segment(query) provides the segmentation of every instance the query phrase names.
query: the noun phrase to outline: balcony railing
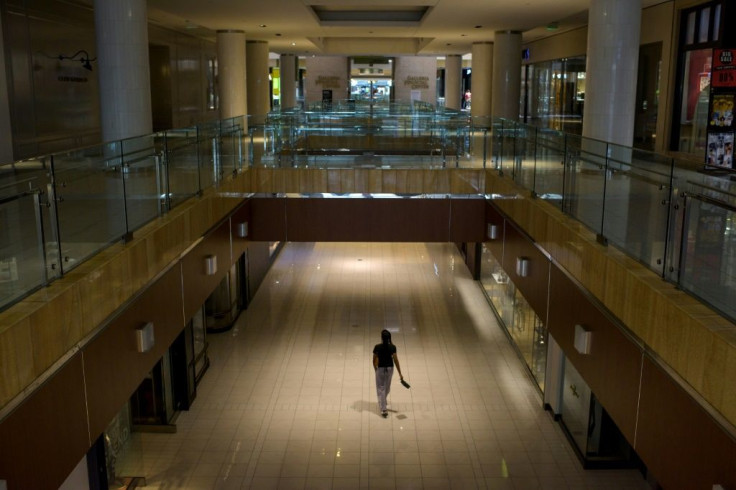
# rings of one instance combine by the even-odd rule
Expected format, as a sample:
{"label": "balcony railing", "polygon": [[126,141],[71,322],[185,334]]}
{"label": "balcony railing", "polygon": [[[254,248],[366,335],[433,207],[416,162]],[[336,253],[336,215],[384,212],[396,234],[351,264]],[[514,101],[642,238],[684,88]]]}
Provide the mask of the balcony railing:
{"label": "balcony railing", "polygon": [[736,305],[731,299],[736,291],[736,241],[734,228],[736,197],[729,174],[710,172],[670,157],[501,119],[472,118],[466,113],[432,108],[426,104],[358,105],[353,109],[348,100],[310,110],[271,114],[265,118],[239,117],[0,165],[0,311],[73,269],[76,265],[195,195],[248,166],[301,167],[441,168],[456,167],[493,168],[589,227],[603,243],[612,244],[671,282],[699,298],[732,319],[736,319]]}
{"label": "balcony railing", "polygon": [[642,263],[668,281],[697,297],[731,319],[736,319],[736,223],[736,185],[731,179],[733,172],[726,169],[706,169],[705,166],[659,154],[505,120],[495,119],[491,123],[492,167],[541,198],[545,199],[595,232],[602,243],[611,244]]}
{"label": "balcony railing", "polygon": [[69,272],[85,260],[113,243],[131,236],[133,231],[170,210],[184,201],[242,168],[245,118],[240,117],[200,125],[192,128],[177,129],[16,162],[0,167],[0,310],[18,301],[30,293]]}

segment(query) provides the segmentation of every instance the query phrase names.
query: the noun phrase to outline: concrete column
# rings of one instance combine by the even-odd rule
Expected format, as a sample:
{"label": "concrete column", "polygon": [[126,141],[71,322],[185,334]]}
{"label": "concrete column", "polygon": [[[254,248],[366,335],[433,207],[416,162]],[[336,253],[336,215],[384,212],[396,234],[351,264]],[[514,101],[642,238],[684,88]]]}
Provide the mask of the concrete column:
{"label": "concrete column", "polygon": [[295,55],[291,54],[282,54],[280,57],[280,62],[281,104],[281,110],[292,108],[296,106],[296,67],[297,59]]}
{"label": "concrete column", "polygon": [[449,109],[460,110],[462,97],[461,88],[462,59],[460,55],[447,55],[445,61],[445,107]]}
{"label": "concrete column", "polygon": [[219,84],[220,115],[222,119],[246,115],[247,111],[246,88],[246,47],[245,32],[238,30],[219,30],[217,35],[218,78]]}
{"label": "concrete column", "polygon": [[[5,135],[0,141],[0,164],[6,164],[14,161],[13,150],[13,143],[10,110],[10,105],[5,65],[5,57],[2,55],[0,66],[0,134]],[[5,53],[2,20],[2,16],[0,16],[0,53]]]}
{"label": "concrete column", "polygon": [[250,114],[260,119],[264,117],[270,110],[270,106],[269,99],[270,95],[269,84],[269,49],[267,41],[247,41],[246,46],[246,55],[247,107]]}
{"label": "concrete column", "polygon": [[99,89],[102,135],[103,141],[112,141],[152,133],[152,117],[150,85],[147,11],[146,0],[94,0],[94,9],[97,52],[97,73],[99,84]]}
{"label": "concrete column", "polygon": [[518,121],[520,109],[521,59],[521,45],[522,37],[520,32],[510,31],[496,31],[494,38],[493,50],[492,89],[492,115]]}
{"label": "concrete column", "polygon": [[626,146],[631,146],[633,142],[641,21],[642,0],[592,0],[589,11],[587,47],[586,76],[586,90],[583,123],[583,136],[615,143]]}
{"label": "concrete column", "polygon": [[489,42],[477,42],[472,44],[472,60],[471,83],[472,90],[471,111],[472,116],[491,116],[491,104],[493,61],[493,44]]}

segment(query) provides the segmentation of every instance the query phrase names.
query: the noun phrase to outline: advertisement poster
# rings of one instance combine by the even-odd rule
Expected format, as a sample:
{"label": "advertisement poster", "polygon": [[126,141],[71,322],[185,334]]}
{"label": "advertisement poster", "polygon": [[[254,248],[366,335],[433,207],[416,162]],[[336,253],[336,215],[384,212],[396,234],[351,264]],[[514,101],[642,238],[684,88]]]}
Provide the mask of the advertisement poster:
{"label": "advertisement poster", "polygon": [[713,56],[712,79],[711,83],[713,87],[736,87],[736,60],[734,57],[734,50],[728,49],[714,49]]}
{"label": "advertisement poster", "polygon": [[708,137],[707,165],[715,167],[728,168],[733,168],[733,157],[734,133],[711,133]]}
{"label": "advertisement poster", "polygon": [[734,94],[715,94],[712,98],[711,113],[710,121],[709,123],[711,127],[723,128],[732,126],[734,105]]}

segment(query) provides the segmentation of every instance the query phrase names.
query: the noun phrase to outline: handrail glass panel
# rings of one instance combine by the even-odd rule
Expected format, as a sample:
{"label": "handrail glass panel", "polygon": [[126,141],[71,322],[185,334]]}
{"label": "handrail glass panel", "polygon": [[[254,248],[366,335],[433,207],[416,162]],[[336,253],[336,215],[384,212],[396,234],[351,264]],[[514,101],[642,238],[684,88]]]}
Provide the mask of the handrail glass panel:
{"label": "handrail glass panel", "polygon": [[121,141],[122,155],[122,174],[125,190],[125,201],[127,221],[127,232],[132,231],[161,215],[166,211],[166,179],[164,167],[162,163],[165,149],[165,139],[162,132]]}
{"label": "handrail glass panel", "polygon": [[121,148],[120,141],[54,155],[53,160],[53,168],[55,195],[59,235],[59,256],[62,273],[66,273],[86,259],[126,235],[127,231]]}

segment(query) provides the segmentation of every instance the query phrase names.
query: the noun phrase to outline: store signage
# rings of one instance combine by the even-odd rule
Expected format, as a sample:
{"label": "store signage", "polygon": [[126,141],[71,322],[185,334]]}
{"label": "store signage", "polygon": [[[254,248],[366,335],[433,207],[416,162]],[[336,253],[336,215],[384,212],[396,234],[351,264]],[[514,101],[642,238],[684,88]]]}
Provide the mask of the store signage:
{"label": "store signage", "polygon": [[339,76],[325,76],[321,75],[316,79],[315,83],[323,88],[330,88],[339,89],[341,86],[341,81]]}
{"label": "store signage", "polygon": [[736,87],[736,54],[735,50],[729,49],[714,49],[711,83],[713,87]]}
{"label": "store signage", "polygon": [[404,81],[404,85],[408,86],[412,89],[429,89],[429,77],[425,76],[408,76]]}

